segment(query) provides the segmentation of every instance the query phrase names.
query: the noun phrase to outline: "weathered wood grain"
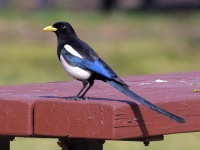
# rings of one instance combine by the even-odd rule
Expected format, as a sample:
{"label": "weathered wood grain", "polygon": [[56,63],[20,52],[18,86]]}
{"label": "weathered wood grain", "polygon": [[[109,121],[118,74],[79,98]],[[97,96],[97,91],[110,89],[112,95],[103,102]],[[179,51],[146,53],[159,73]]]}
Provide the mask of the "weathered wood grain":
{"label": "weathered wood grain", "polygon": [[176,73],[161,75],[152,75],[129,77],[122,78],[130,87],[134,91],[147,99],[153,103],[173,113],[186,118],[187,120],[185,124],[179,124],[162,115],[157,113],[124,95],[109,85],[100,81],[96,81],[95,84],[87,94],[89,100],[79,101],[72,101],[66,100],[70,97],[76,95],[82,86],[81,82],[75,81],[67,82],[45,83],[24,85],[4,86],[0,87],[0,122],[5,122],[0,124],[0,135],[10,134],[18,136],[23,135],[27,135],[47,137],[59,137],[68,136],[72,138],[114,139],[138,139],[142,137],[147,137],[186,132],[194,132],[200,130],[200,92],[197,91],[200,89],[200,71],[195,71],[197,72]]}

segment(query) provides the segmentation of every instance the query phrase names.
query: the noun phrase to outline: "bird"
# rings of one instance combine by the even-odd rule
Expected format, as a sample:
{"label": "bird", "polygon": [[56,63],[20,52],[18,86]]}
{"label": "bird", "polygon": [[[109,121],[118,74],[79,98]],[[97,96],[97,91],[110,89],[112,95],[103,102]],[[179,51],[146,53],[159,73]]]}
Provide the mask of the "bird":
{"label": "bird", "polygon": [[86,99],[84,96],[93,85],[95,80],[100,80],[109,84],[119,91],[132,99],[137,101],[151,109],[157,112],[166,116],[172,120],[178,123],[185,123],[186,119],[172,113],[154,104],[132,91],[126,83],[121,79],[118,76],[104,60],[99,57],[99,56],[87,43],[80,39],[73,28],[70,23],[64,21],[60,21],[53,24],[54,25],[47,26],[42,30],[46,31],[50,31],[55,33],[57,37],[57,54],[58,58],[62,65],[65,71],[73,78],[79,81],[82,81],[83,86],[76,96],[71,99],[78,100],[82,100]]}

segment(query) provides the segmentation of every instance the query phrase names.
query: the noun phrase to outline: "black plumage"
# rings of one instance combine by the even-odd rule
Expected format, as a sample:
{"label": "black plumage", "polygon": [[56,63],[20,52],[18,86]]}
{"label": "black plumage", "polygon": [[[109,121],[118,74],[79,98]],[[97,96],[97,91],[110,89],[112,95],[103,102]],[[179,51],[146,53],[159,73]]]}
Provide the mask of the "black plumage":
{"label": "black plumage", "polygon": [[[155,111],[160,113],[179,123],[185,123],[185,119],[169,112],[153,104],[135,93],[129,89],[128,85],[118,77],[116,73],[107,65],[89,45],[83,41],[79,39],[79,38],[70,24],[66,22],[58,22],[52,25],[54,26],[48,26],[42,30],[53,31],[57,36],[58,43],[57,50],[57,54],[60,61],[66,71],[74,78],[83,82],[83,87],[74,99],[84,99],[84,97],[87,92],[92,86],[94,84],[94,80],[101,80],[108,83],[121,92],[131,98],[138,101],[148,107]],[[87,86],[89,82],[89,86]]]}

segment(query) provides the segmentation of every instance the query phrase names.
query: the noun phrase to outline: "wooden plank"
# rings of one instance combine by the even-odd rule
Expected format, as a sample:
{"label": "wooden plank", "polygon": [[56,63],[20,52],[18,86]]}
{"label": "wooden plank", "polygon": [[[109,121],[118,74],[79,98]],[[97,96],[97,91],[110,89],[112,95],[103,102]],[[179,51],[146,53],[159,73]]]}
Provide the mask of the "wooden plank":
{"label": "wooden plank", "polygon": [[20,98],[26,95],[25,90],[22,86],[16,85],[18,86],[1,86],[0,89],[0,135],[13,135],[24,136],[28,136],[33,134],[33,101],[28,97],[25,99]]}
{"label": "wooden plank", "polygon": [[141,139],[141,137],[146,137],[185,132],[194,132],[200,130],[200,113],[199,109],[200,105],[200,92],[197,91],[200,89],[200,71],[194,72],[159,75],[153,75],[129,77],[123,78],[125,82],[130,85],[130,88],[153,103],[171,112],[186,118],[188,123],[184,124],[179,124],[170,120],[166,117],[153,111],[129,98],[107,84],[100,81],[96,81],[94,87],[88,92],[86,96],[89,96],[89,100],[79,101],[71,101],[67,100],[68,97],[76,95],[82,85],[80,82],[76,81],[67,82],[45,83],[25,85],[4,86],[0,87],[0,123],[0,135],[32,136],[51,137],[61,137],[68,136],[72,138],[114,139]]}
{"label": "wooden plank", "polygon": [[[195,91],[195,89],[200,89],[200,71],[197,72],[169,74],[165,75],[157,75],[122,78],[127,82],[131,89],[152,102],[171,112],[186,118],[188,123],[184,124],[179,124],[170,120],[166,117],[153,111],[138,103],[132,100],[103,82],[97,81],[92,89],[87,94],[90,98],[90,100],[78,101],[68,101],[67,98],[76,94],[81,87],[81,82],[79,84],[75,81],[64,83],[52,83],[47,85],[54,88],[50,89],[47,95],[41,95],[41,99],[35,102],[35,113],[34,124],[35,122],[34,134],[44,136],[68,136],[74,138],[87,138],[110,139],[117,139],[136,138],[186,132],[194,132],[200,130],[200,113],[199,109],[200,105],[200,93]],[[48,86],[46,90],[48,91]]]}

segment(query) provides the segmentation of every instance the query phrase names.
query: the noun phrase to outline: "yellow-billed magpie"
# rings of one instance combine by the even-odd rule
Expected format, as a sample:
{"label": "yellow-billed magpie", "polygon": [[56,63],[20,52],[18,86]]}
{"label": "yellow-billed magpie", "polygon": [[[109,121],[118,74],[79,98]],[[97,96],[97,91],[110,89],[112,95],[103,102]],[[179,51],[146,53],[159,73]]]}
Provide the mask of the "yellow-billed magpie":
{"label": "yellow-billed magpie", "polygon": [[[68,74],[72,77],[83,82],[83,87],[74,98],[76,100],[80,99],[84,99],[84,97],[87,92],[93,85],[95,80],[101,80],[108,83],[121,92],[131,98],[136,100],[155,111],[160,113],[179,123],[185,123],[186,121],[185,119],[169,112],[151,103],[129,89],[128,85],[118,77],[116,73],[106,64],[90,46],[79,38],[70,24],[66,22],[57,22],[50,26],[46,26],[43,30],[47,31],[51,31],[56,34],[58,43],[57,48],[57,54],[60,61],[63,67]],[[89,84],[88,88],[87,88],[88,82]]]}

